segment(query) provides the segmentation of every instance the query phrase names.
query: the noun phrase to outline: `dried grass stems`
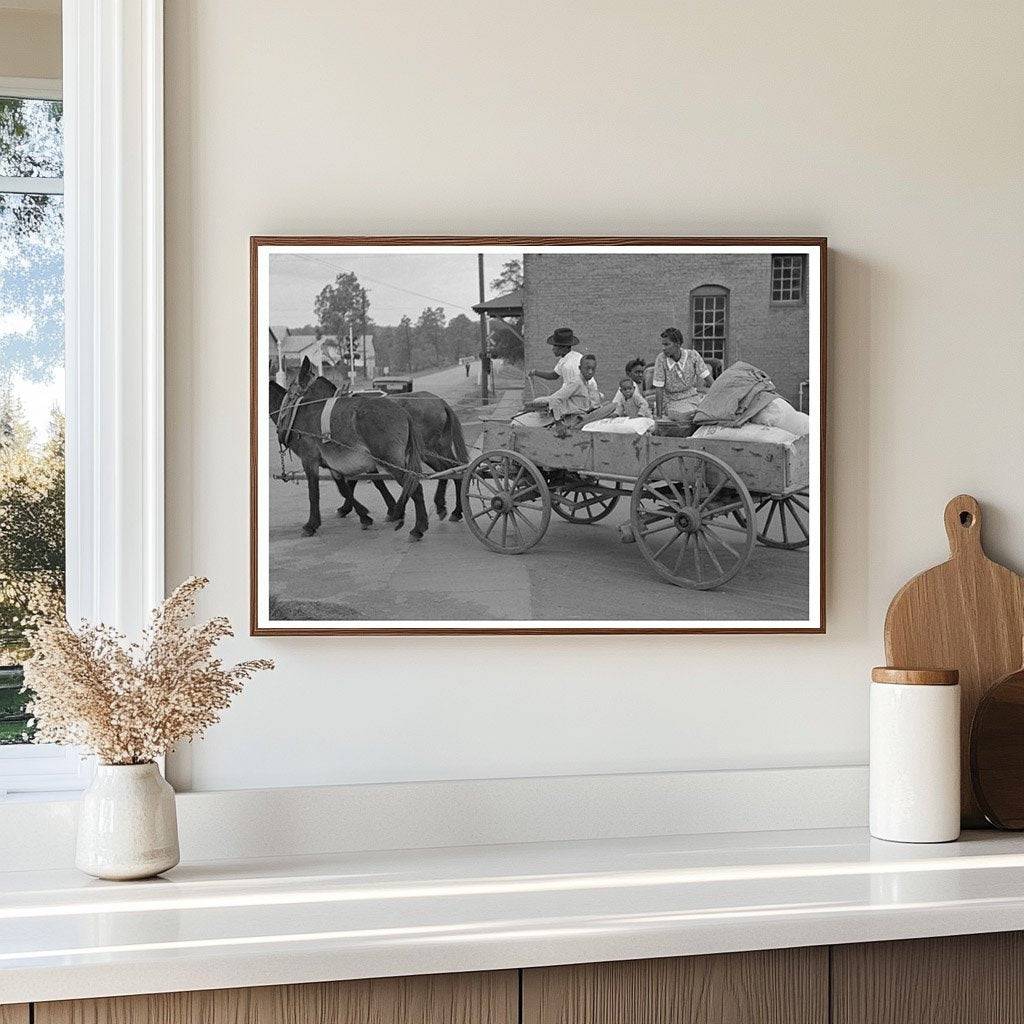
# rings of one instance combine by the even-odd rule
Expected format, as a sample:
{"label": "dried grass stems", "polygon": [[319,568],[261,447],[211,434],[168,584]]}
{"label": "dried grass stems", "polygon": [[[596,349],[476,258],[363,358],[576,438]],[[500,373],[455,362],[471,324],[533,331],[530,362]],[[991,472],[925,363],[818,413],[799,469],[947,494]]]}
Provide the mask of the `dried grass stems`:
{"label": "dried grass stems", "polygon": [[210,581],[192,576],[157,608],[139,643],[128,644],[123,634],[107,626],[83,623],[76,631],[62,618],[37,623],[31,639],[33,655],[25,664],[25,688],[34,695],[28,708],[36,720],[35,741],[87,747],[104,763],[114,765],[142,764],[153,760],[180,742],[198,736],[215,723],[254,672],[273,669],[273,661],[258,659],[227,667],[213,654],[217,643],[233,634],[229,621],[219,616],[202,625],[190,626],[198,594]]}

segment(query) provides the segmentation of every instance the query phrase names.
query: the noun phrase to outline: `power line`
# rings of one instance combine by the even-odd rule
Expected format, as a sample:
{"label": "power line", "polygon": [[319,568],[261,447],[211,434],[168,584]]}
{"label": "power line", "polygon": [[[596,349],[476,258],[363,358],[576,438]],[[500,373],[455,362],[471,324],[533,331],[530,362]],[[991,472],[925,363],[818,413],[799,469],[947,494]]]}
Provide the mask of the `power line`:
{"label": "power line", "polygon": [[[444,306],[451,306],[472,313],[472,308],[456,302],[451,302],[437,296],[430,295],[367,276],[362,274],[359,280],[364,280],[381,286],[386,287],[435,302],[440,303]],[[340,272],[338,267],[317,254],[299,253],[280,254],[315,261],[327,267],[336,273]]]}

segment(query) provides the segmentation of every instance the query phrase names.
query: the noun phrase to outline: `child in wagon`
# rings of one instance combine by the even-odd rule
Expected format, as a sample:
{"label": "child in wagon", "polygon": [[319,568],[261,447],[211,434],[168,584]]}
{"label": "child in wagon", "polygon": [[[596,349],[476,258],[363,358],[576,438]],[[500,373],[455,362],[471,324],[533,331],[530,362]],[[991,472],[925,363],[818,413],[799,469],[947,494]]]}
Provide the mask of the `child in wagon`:
{"label": "child in wagon", "polygon": [[631,376],[624,376],[619,383],[619,388],[612,400],[613,409],[610,415],[616,417],[643,417],[652,418],[652,412],[648,402]]}
{"label": "child in wagon", "polygon": [[601,406],[603,397],[594,378],[597,362],[596,356],[589,354],[582,356],[579,367],[579,377],[568,381],[546,399],[555,424],[555,429],[558,436],[563,437],[567,434],[569,426],[578,426],[589,413]]}

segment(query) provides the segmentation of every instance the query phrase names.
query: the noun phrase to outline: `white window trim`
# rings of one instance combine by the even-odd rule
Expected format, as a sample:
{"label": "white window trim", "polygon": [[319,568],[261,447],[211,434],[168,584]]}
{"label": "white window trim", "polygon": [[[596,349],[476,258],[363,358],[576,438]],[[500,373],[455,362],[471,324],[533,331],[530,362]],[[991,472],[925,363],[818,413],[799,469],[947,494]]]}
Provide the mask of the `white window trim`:
{"label": "white window trim", "polygon": [[[69,620],[101,621],[136,636],[164,593],[163,284],[163,0],[63,0],[63,83],[26,79],[0,79],[4,94],[63,99],[65,135],[65,320],[67,532],[67,600]],[[0,795],[81,789],[91,776],[92,764],[73,751],[39,746],[6,748],[0,761]]]}
{"label": "white window trim", "polygon": [[11,77],[0,76],[0,95],[8,97],[31,99],[58,100],[62,99],[62,81],[58,79]]}
{"label": "white window trim", "polygon": [[[62,98],[61,80],[0,77],[0,96],[27,99],[58,101]],[[46,177],[15,177],[0,175],[0,192],[22,194],[62,194],[64,190],[64,182],[62,178]]]}
{"label": "white window trim", "polygon": [[85,616],[136,635],[163,594],[163,175],[162,0],[65,0],[63,8],[65,126],[67,459],[68,616],[72,621]]}

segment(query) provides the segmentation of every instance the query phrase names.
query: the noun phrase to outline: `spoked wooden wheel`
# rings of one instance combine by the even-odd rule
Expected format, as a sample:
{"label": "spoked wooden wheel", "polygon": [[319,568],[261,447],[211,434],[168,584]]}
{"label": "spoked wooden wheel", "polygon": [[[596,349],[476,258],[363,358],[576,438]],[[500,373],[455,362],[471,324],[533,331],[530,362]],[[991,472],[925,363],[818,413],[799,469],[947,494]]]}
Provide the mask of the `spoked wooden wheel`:
{"label": "spoked wooden wheel", "polygon": [[[755,503],[755,516],[757,531],[757,539],[763,546],[788,550],[797,550],[809,546],[809,491],[805,489],[780,495],[759,496]],[[743,526],[744,520],[741,512],[735,518]]]}
{"label": "spoked wooden wheel", "polygon": [[462,498],[465,520],[471,531],[485,546],[499,553],[518,554],[527,551],[542,538],[549,524],[551,511],[551,496],[546,482],[537,467],[522,455],[508,450],[495,450],[481,455],[468,465],[462,480]]}
{"label": "spoked wooden wheel", "polygon": [[[693,449],[667,453],[646,466],[637,480],[631,501],[631,521],[635,539],[643,556],[662,577],[679,586],[704,590],[721,586],[736,575],[747,562],[755,541],[753,501],[743,481],[724,461],[706,452]],[[733,518],[737,512],[745,519],[741,526]]]}
{"label": "spoked wooden wheel", "polygon": [[583,484],[571,484],[553,488],[551,492],[552,506],[555,513],[570,523],[586,525],[599,522],[610,514],[618,504],[619,496],[606,494],[601,491]]}

